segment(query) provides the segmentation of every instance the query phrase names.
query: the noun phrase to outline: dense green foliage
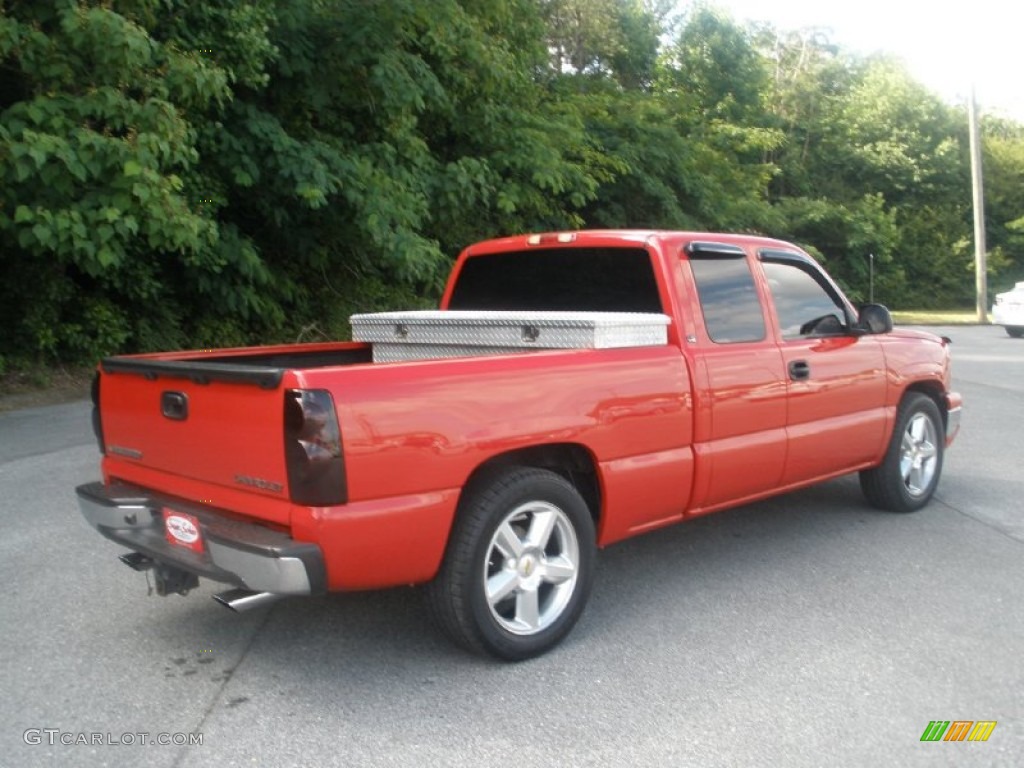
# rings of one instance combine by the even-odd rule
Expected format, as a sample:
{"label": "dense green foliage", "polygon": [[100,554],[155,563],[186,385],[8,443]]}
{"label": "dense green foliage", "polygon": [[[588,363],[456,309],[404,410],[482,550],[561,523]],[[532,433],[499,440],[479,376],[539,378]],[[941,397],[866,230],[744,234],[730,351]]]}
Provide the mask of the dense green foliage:
{"label": "dense green foliage", "polygon": [[[453,255],[472,240],[519,232],[581,227],[646,227],[752,231],[793,239],[819,255],[856,300],[867,298],[868,253],[876,255],[876,298],[897,307],[950,307],[972,303],[969,163],[965,109],[946,105],[887,58],[854,58],[811,32],[743,26],[705,6],[673,20],[666,0],[108,0],[0,0],[0,360],[89,360],[108,352],[339,336],[351,312],[425,304],[436,297]],[[990,259],[997,286],[1024,272],[1024,127],[990,118],[985,125]]]}

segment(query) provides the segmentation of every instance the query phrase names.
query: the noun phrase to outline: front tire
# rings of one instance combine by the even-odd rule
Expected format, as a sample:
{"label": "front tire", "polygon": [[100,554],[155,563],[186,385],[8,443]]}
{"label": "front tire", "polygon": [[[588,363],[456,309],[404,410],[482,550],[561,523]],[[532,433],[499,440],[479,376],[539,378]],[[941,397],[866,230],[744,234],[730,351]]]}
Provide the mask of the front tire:
{"label": "front tire", "polygon": [[560,475],[543,469],[516,467],[487,475],[466,490],[439,575],[426,587],[430,609],[444,632],[461,647],[513,662],[540,655],[558,644],[574,626],[586,604],[592,584],[596,549],[594,524],[589,509],[576,489]]}
{"label": "front tire", "polygon": [[860,472],[861,487],[869,503],[881,509],[898,512],[913,512],[926,505],[936,489],[942,469],[945,440],[944,426],[937,404],[924,393],[912,392],[905,396],[898,409],[896,422],[887,452],[879,467]]}
{"label": "front tire", "polygon": [[1024,336],[1024,326],[1006,326],[1005,329],[1007,333],[1010,337],[1017,338]]}

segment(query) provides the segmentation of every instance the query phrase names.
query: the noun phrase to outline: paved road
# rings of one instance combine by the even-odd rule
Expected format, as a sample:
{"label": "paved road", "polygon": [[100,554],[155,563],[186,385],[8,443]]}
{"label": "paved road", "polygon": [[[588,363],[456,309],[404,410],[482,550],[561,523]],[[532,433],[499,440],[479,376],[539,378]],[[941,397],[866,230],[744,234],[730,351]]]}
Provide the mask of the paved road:
{"label": "paved road", "polygon": [[[968,401],[963,434],[949,454],[937,500],[925,511],[904,517],[866,508],[853,478],[713,516],[613,547],[602,553],[592,602],[570,640],[547,657],[517,665],[495,664],[456,652],[430,627],[416,590],[297,599],[237,617],[212,603],[208,585],[186,598],[147,597],[145,579],[117,562],[115,545],[101,539],[80,519],[71,489],[96,475],[97,456],[83,403],[0,414],[0,691],[0,766],[247,766],[708,766],[1021,765],[1024,747],[1024,473],[1020,472],[1024,346],[995,328],[947,328],[955,341],[957,385]],[[930,720],[998,720],[987,743],[920,743]],[[202,746],[60,745],[64,739],[142,740],[137,734],[201,733]],[[55,743],[26,744],[26,729],[56,729]]]}

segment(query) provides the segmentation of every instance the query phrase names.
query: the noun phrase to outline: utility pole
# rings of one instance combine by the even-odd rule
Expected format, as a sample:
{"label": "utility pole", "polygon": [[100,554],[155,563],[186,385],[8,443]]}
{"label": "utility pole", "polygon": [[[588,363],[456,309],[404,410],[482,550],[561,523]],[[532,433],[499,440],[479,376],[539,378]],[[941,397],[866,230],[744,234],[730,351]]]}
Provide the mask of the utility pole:
{"label": "utility pole", "polygon": [[976,303],[977,319],[980,324],[988,324],[987,305],[987,275],[985,223],[981,141],[974,85],[972,84],[970,93],[968,113],[971,157],[975,260]]}

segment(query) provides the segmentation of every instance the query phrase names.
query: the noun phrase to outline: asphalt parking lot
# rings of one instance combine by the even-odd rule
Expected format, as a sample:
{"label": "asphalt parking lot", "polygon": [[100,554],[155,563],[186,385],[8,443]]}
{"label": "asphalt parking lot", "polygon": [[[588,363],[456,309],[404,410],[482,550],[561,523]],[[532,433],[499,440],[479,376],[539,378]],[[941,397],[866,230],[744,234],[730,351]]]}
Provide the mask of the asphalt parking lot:
{"label": "asphalt parking lot", "polygon": [[[218,588],[207,583],[186,598],[147,596],[146,580],[117,561],[118,548],[91,530],[78,513],[73,487],[98,477],[98,459],[84,402],[0,414],[0,629],[0,765],[5,766],[498,766],[708,766],[1021,765],[1024,748],[1024,445],[1024,344],[995,327],[938,328],[954,340],[955,382],[966,402],[962,433],[948,455],[937,497],[926,510],[895,516],[866,507],[854,477],[712,516],[611,547],[600,554],[598,576],[589,607],[568,641],[545,657],[513,666],[470,657],[451,647],[429,623],[417,589],[289,600],[239,616],[208,599]],[[920,742],[933,720],[997,721],[987,742]]]}

